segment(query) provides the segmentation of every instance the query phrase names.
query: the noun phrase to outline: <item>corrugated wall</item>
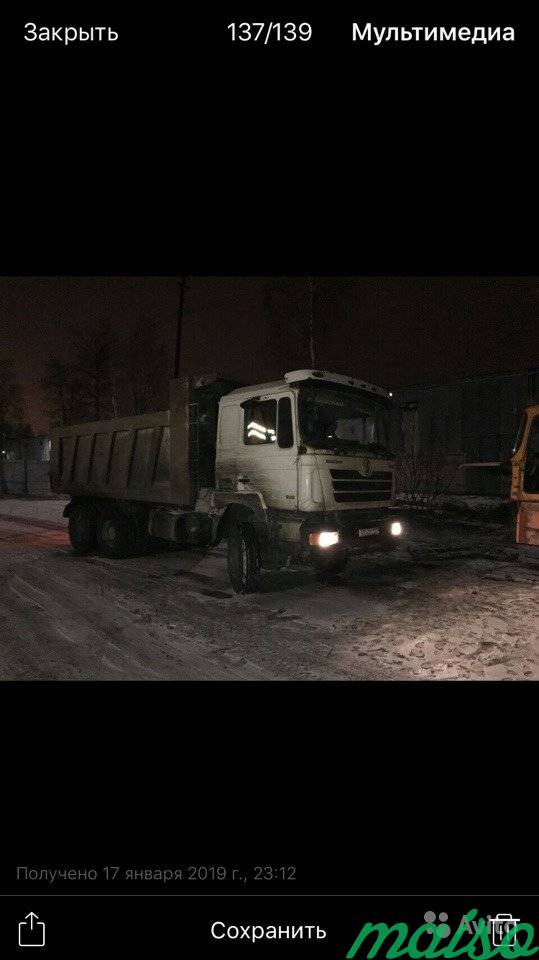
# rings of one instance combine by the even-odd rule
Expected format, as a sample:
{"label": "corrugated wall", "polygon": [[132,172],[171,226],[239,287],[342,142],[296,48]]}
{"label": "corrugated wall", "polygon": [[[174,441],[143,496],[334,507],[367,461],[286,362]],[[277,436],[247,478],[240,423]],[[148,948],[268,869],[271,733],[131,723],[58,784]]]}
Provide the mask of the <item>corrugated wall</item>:
{"label": "corrugated wall", "polygon": [[[526,405],[537,401],[538,379],[536,370],[519,374],[466,380],[440,385],[419,385],[394,390],[394,406],[391,418],[391,445],[396,455],[410,453],[410,435],[415,423],[417,434],[417,454],[438,456],[454,463],[463,462],[507,460],[510,454],[522,412]],[[451,486],[454,492],[500,495],[507,493],[507,479],[492,470],[476,468],[458,471]]]}
{"label": "corrugated wall", "polygon": [[18,460],[9,462],[5,461],[0,465],[0,492],[19,495],[41,497],[50,495],[51,491],[49,474],[50,464],[46,462],[39,462]]}

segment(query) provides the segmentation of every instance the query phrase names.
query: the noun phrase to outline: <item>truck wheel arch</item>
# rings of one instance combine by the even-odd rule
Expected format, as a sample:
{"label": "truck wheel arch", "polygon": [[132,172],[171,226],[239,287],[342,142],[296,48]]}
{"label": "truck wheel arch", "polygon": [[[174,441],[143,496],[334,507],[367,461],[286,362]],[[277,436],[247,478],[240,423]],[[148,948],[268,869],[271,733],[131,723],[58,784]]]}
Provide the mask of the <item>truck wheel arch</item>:
{"label": "truck wheel arch", "polygon": [[61,516],[68,518],[75,507],[83,507],[92,512],[96,515],[96,519],[99,514],[99,507],[92,499],[83,497],[73,497],[66,505]]}
{"label": "truck wheel arch", "polygon": [[231,526],[236,523],[249,523],[255,526],[261,526],[259,521],[257,525],[257,518],[255,512],[251,508],[241,504],[229,504],[226,508],[219,520],[214,542],[217,546],[221,540],[226,539]]}

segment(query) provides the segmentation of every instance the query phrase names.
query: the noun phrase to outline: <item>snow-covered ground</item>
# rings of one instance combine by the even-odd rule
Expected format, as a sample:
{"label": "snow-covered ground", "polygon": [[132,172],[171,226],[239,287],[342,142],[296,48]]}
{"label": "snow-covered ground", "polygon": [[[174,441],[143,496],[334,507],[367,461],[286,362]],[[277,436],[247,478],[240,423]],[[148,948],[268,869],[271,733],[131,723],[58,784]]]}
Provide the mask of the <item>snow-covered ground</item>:
{"label": "snow-covered ground", "polygon": [[63,527],[67,527],[67,518],[62,518],[62,513],[70,498],[66,497],[32,498],[21,498],[2,496],[0,500],[0,518],[20,518],[46,522]]}
{"label": "snow-covered ground", "polygon": [[[243,597],[233,594],[227,579],[224,553],[166,551],[115,561],[96,556],[75,559],[70,552],[65,529],[34,526],[28,521],[0,520],[0,679],[539,679],[538,569],[533,561],[521,562],[510,531],[488,524],[485,529],[417,528],[394,554],[355,560],[336,585],[320,585],[309,570],[264,574],[261,593]],[[62,501],[49,502],[61,513]]]}

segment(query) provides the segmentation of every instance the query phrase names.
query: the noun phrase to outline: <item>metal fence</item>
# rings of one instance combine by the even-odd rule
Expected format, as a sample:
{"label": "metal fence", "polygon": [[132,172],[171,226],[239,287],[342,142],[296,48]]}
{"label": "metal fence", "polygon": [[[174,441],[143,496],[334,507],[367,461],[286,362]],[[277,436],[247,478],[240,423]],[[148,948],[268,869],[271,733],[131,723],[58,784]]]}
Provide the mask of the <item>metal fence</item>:
{"label": "metal fence", "polygon": [[49,471],[51,463],[35,461],[15,460],[14,461],[0,461],[0,493],[27,496],[49,496],[51,492]]}

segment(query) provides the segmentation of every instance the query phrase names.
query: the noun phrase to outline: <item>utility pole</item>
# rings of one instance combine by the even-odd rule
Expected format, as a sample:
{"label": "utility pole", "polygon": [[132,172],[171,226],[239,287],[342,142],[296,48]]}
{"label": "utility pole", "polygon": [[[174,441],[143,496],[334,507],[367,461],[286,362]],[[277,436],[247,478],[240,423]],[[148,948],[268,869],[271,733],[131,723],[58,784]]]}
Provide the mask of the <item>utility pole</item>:
{"label": "utility pole", "polygon": [[187,277],[183,276],[179,278],[179,301],[177,314],[176,327],[175,360],[174,358],[174,379],[178,378],[179,374],[181,347],[181,340],[183,323],[184,303],[185,293],[188,288],[186,283]]}
{"label": "utility pole", "polygon": [[311,365],[313,369],[315,366],[315,355],[314,332],[315,304],[314,306],[314,277],[308,277],[309,295],[309,346]]}

